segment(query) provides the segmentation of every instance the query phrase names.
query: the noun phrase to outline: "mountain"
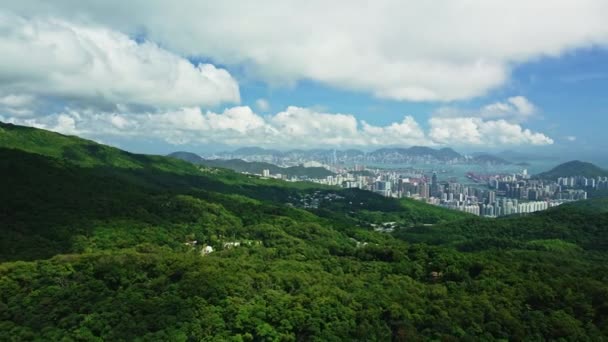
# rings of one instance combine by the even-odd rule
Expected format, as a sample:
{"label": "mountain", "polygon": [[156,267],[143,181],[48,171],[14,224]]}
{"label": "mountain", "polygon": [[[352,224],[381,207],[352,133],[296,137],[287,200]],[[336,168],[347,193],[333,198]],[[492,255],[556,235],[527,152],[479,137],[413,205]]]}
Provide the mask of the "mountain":
{"label": "mountain", "polygon": [[[273,212],[287,210],[302,215],[302,210],[282,208],[287,204],[298,209],[303,201],[315,196],[319,197],[319,210],[331,206],[333,220],[349,225],[366,222],[367,213],[374,213],[388,221],[398,220],[405,224],[434,222],[461,217],[462,214],[425,205],[414,212],[407,208],[410,201],[399,201],[365,191],[344,190],[308,183],[290,183],[244,175],[223,169],[202,169],[194,164],[173,158],[134,154],[87,140],[33,128],[0,123],[0,175],[3,190],[0,195],[0,219],[3,235],[0,245],[0,261],[46,258],[59,253],[74,253],[82,248],[96,250],[101,246],[134,246],[140,243],[160,243],[159,236],[163,236],[162,245],[179,246],[185,234],[226,234],[219,231],[233,225],[251,224],[248,212],[252,210]],[[210,206],[212,215],[228,215],[210,226],[211,222],[187,227],[180,225],[182,214],[173,210],[195,210],[188,215],[196,215],[196,206]],[[106,240],[106,234],[118,234],[122,237],[116,241]],[[196,233],[201,229],[212,229],[215,233]],[[154,234],[142,233],[149,228]],[[325,202],[325,196],[333,199]],[[120,227],[131,227],[126,231]]]}
{"label": "mountain", "polygon": [[327,164],[337,162],[359,162],[364,160],[365,153],[359,150],[352,149],[346,150],[320,149],[306,150],[296,149],[283,152],[275,150],[271,150],[253,147],[243,148],[230,152],[225,152],[208,155],[209,159],[240,159],[251,162],[265,162],[277,164],[293,164],[294,162],[301,163],[315,161]]}
{"label": "mountain", "polygon": [[190,162],[196,164],[210,167],[231,169],[237,172],[243,172],[255,174],[263,174],[263,170],[269,170],[272,175],[281,174],[289,178],[318,179],[322,179],[335,174],[323,167],[313,167],[295,166],[283,168],[270,163],[260,162],[249,162],[238,159],[225,160],[219,159],[205,159],[195,154],[187,152],[173,152],[167,156]]}
{"label": "mountain", "polygon": [[201,164],[205,162],[207,160],[194,153],[190,152],[181,151],[177,151],[169,154],[168,157],[179,159],[195,164]]}
{"label": "mountain", "polygon": [[[227,340],[333,340],[605,340],[608,335],[608,203],[598,200],[565,205],[525,217],[485,219],[407,199],[386,198],[364,190],[321,187],[316,184],[267,180],[226,170],[200,166],[174,158],[133,154],[86,140],[37,129],[0,124],[0,341],[34,340],[160,340],[164,341]],[[378,226],[394,226],[393,233],[376,232]]]}
{"label": "mountain", "polygon": [[195,172],[193,167],[173,159],[156,156],[137,155],[114,148],[76,137],[66,136],[43,130],[9,124],[0,122],[0,148],[18,149],[27,152],[39,154],[62,160],[67,160],[80,166],[93,167],[111,167],[135,169],[142,169],[146,168],[164,171],[187,172]]}
{"label": "mountain", "polygon": [[233,153],[237,155],[243,155],[247,156],[258,155],[282,155],[282,152],[275,150],[265,149],[257,147],[244,147],[236,150]]}
{"label": "mountain", "polygon": [[554,160],[558,160],[559,158],[547,156],[540,155],[536,154],[519,152],[511,150],[505,150],[496,154],[496,156],[504,159],[513,163],[518,163],[530,161],[541,161],[545,160],[547,161]]}
{"label": "mountain", "polygon": [[466,157],[450,148],[435,149],[423,146],[414,146],[407,148],[382,148],[367,153],[356,149],[343,150],[325,149],[303,150],[291,150],[283,152],[254,147],[243,148],[230,152],[225,152],[209,155],[210,159],[240,159],[251,162],[264,162],[276,164],[288,164],[309,162],[314,161],[326,164],[342,163],[359,164],[371,163],[382,164],[398,164],[461,163],[477,164],[481,163],[508,164],[508,162],[494,156],[491,160],[489,156],[478,158]]}
{"label": "mountain", "polygon": [[502,158],[498,157],[497,156],[485,153],[475,153],[477,154],[473,154],[472,158],[475,162],[476,163],[480,164],[501,165],[507,165],[511,164],[510,162]]}
{"label": "mountain", "polygon": [[537,178],[548,179],[552,179],[554,180],[560,177],[567,177],[582,176],[591,178],[600,177],[604,177],[608,176],[608,170],[605,170],[591,163],[576,160],[561,164],[549,171],[541,173],[536,176]]}
{"label": "mountain", "polygon": [[423,162],[431,162],[435,161],[446,162],[458,160],[464,157],[450,148],[443,148],[438,150],[427,147],[419,146],[414,146],[409,148],[385,148],[374,151],[368,154],[368,159],[375,162],[384,163],[400,163]]}

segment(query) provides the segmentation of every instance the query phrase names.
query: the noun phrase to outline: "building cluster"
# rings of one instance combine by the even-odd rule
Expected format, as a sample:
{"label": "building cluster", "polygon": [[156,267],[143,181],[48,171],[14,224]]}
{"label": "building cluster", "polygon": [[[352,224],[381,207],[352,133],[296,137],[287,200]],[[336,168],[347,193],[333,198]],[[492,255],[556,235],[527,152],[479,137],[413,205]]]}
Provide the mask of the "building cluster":
{"label": "building cluster", "polygon": [[584,188],[600,190],[604,190],[608,189],[608,177],[602,177],[590,178],[582,176],[577,176],[573,177],[561,177],[557,179],[557,184],[563,187],[570,188]]}
{"label": "building cluster", "polygon": [[[471,184],[466,184],[454,181],[439,181],[437,173],[427,174],[421,171],[409,170],[390,170],[382,169],[370,170],[360,166],[347,169],[331,169],[337,174],[323,179],[309,179],[314,182],[347,188],[358,188],[373,191],[387,197],[401,198],[406,197],[417,199],[432,204],[481,216],[494,217],[517,214],[525,214],[544,210],[571,201],[587,199],[587,189],[608,189],[608,177],[588,178],[579,176],[575,177],[560,178],[554,181],[532,179],[526,170],[516,174],[486,175],[466,174]],[[273,177],[267,169],[262,176]],[[315,207],[316,202],[304,203],[310,207]]]}
{"label": "building cluster", "polygon": [[287,203],[292,206],[299,207],[297,208],[315,209],[319,208],[320,203],[325,202],[329,202],[343,199],[345,198],[335,193],[331,193],[318,191],[302,195],[298,197],[290,197]]}
{"label": "building cluster", "polygon": [[518,199],[511,199],[504,197],[493,202],[472,204],[472,202],[463,202],[439,203],[440,206],[451,209],[462,211],[480,216],[490,217],[494,217],[517,214],[525,214],[544,210],[564,203],[564,201],[558,200],[529,201],[520,203]]}
{"label": "building cluster", "polygon": [[468,185],[456,182],[438,182],[437,173],[433,173],[429,180],[427,177],[403,177],[396,179],[389,174],[385,179],[376,180],[373,185],[372,190],[385,196],[408,197],[423,200],[428,203],[481,216],[494,217],[517,214],[522,214],[545,210],[568,201],[586,199],[586,191],[579,189],[564,189],[551,183],[547,183],[530,180],[525,172],[519,175],[492,177],[487,184],[478,184]]}

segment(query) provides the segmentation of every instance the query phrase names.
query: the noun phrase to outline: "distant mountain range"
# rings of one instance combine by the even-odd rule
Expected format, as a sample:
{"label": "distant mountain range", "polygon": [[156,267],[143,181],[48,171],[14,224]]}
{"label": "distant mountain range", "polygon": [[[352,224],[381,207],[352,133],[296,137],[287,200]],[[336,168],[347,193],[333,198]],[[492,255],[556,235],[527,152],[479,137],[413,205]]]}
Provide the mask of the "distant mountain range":
{"label": "distant mountain range", "polygon": [[505,159],[498,156],[481,152],[483,153],[477,153],[473,154],[473,159],[474,157],[475,162],[480,163],[490,164],[501,165],[506,165],[513,164],[509,161]]}
{"label": "distant mountain range", "polygon": [[173,152],[167,156],[190,162],[194,164],[212,167],[230,169],[239,172],[245,172],[255,174],[262,174],[265,169],[269,170],[272,175],[280,174],[288,177],[307,178],[323,178],[335,174],[323,167],[306,167],[302,166],[280,167],[271,163],[254,161],[250,162],[239,159],[231,159],[227,160],[221,159],[205,159],[196,154],[188,152]]}
{"label": "distant mountain range", "polygon": [[530,161],[553,160],[557,160],[560,158],[527,153],[524,153],[510,150],[506,150],[496,153],[495,156],[514,163],[518,163]]}
{"label": "distant mountain range", "polygon": [[265,162],[276,164],[300,163],[314,161],[327,164],[344,163],[410,164],[425,164],[440,163],[455,164],[459,163],[478,164],[489,164],[506,165],[511,163],[503,158],[486,153],[470,155],[461,154],[450,148],[435,149],[421,146],[415,146],[407,148],[383,148],[370,152],[366,152],[355,149],[342,150],[324,149],[281,151],[256,147],[241,148],[231,152],[222,152],[207,156],[208,159],[241,159],[247,161]]}
{"label": "distant mountain range", "polygon": [[567,177],[582,176],[591,178],[608,176],[608,170],[603,169],[591,163],[576,160],[574,161],[570,161],[559,165],[549,171],[541,173],[537,175],[538,178],[547,179],[556,179],[560,177]]}

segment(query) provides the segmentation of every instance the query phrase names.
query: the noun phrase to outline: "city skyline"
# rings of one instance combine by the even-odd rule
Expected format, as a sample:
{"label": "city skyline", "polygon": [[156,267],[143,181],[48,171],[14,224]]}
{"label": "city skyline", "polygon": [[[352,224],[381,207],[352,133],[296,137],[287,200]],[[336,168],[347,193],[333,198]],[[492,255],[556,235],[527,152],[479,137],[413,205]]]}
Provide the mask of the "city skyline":
{"label": "city skyline", "polygon": [[[275,178],[290,181],[307,181],[349,189],[356,188],[371,191],[386,197],[415,199],[430,204],[479,216],[494,217],[522,214],[528,214],[549,209],[570,202],[588,199],[588,191],[608,191],[608,176],[588,177],[579,175],[570,177],[557,177],[557,179],[539,179],[530,175],[526,169],[510,174],[486,174],[481,177],[470,177],[473,183],[462,183],[450,177],[449,179],[439,179],[437,172],[428,172],[421,170],[396,170],[377,168],[368,169],[360,164],[350,167],[340,166],[328,167],[336,174],[320,178],[287,176],[283,174],[272,174],[268,168],[258,174],[262,179]],[[332,200],[330,189],[323,193],[319,192],[312,196],[294,201],[293,205],[305,208],[317,208],[325,200]]]}

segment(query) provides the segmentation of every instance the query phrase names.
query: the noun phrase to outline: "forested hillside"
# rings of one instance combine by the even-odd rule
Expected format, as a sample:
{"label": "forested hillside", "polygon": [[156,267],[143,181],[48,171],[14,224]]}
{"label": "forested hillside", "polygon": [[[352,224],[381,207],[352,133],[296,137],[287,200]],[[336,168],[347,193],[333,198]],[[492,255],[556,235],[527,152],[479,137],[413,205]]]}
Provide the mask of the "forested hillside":
{"label": "forested hillside", "polygon": [[[388,199],[366,191],[337,189],[306,183],[285,183],[192,164],[170,158],[133,154],[80,139],[31,128],[0,124],[0,289],[0,340],[169,340],[173,341],[374,340],[540,340],[544,339],[601,340],[608,337],[608,205],[602,199],[559,207],[537,215],[496,220],[482,219],[409,200]],[[374,231],[373,227],[391,221],[397,226],[393,233]]]}
{"label": "forested hillside", "polygon": [[608,170],[605,170],[591,163],[579,161],[575,160],[576,161],[570,161],[559,165],[549,171],[538,174],[536,177],[543,179],[550,179],[554,180],[560,177],[571,177],[580,176],[592,178],[599,177],[604,177],[608,176]]}

